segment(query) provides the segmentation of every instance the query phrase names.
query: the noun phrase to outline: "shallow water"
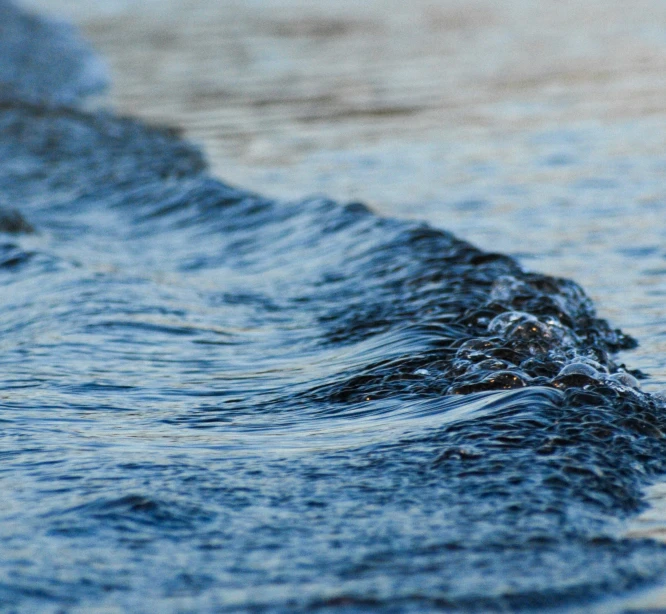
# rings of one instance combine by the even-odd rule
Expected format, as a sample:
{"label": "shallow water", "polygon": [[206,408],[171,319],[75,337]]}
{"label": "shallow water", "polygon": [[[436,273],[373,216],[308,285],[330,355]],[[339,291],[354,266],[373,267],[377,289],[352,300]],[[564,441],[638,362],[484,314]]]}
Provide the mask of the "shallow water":
{"label": "shallow water", "polygon": [[[280,202],[230,187],[209,175],[199,152],[171,133],[107,115],[59,109],[60,89],[89,78],[85,63],[39,102],[12,81],[0,109],[0,285],[2,464],[0,599],[9,611],[88,611],[112,606],[137,611],[363,611],[588,609],[602,600],[664,582],[666,547],[656,542],[624,538],[627,522],[643,508],[643,487],[665,471],[663,400],[641,391],[613,355],[634,342],[595,316],[592,303],[574,282],[527,272],[512,258],[480,249],[423,223],[381,218],[360,204],[340,205],[326,199]],[[505,219],[543,228],[554,239],[553,258],[571,241],[525,205],[539,188],[526,186]],[[505,170],[477,169],[495,182],[473,188],[490,194],[512,183]],[[653,232],[611,255],[622,262],[659,238],[656,223]],[[490,205],[461,192],[453,193],[463,217]],[[579,185],[580,197],[597,204],[604,182]],[[604,216],[635,183],[617,181]],[[33,76],[43,68],[30,65],[12,74]],[[82,58],[79,41],[60,52]],[[649,352],[629,366],[649,367]],[[620,610],[623,602],[610,601],[598,607]],[[663,259],[658,248],[644,257]]]}

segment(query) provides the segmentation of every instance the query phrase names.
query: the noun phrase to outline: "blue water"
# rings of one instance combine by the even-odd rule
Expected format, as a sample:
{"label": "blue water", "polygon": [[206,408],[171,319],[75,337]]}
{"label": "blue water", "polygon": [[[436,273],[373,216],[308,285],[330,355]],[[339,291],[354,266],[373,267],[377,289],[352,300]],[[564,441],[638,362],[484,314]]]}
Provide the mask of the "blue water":
{"label": "blue water", "polygon": [[3,1],[11,36],[0,30],[0,44],[8,46],[0,115],[0,394],[2,498],[0,502],[0,601],[6,611],[59,612],[130,611],[134,612],[313,611],[585,611],[600,604],[608,611],[622,609],[613,598],[665,581],[666,546],[622,537],[626,521],[643,508],[642,488],[666,470],[664,401],[640,389],[641,372],[620,366],[616,353],[635,347],[634,340],[596,316],[593,303],[575,282],[526,271],[513,257],[487,252],[420,222],[381,218],[359,203],[343,205],[324,199],[280,203],[211,178],[200,152],[170,132],[111,115],[62,108],[66,92],[93,93],[99,63],[71,31],[39,21],[45,37],[52,31],[66,70],[44,90],[33,91],[43,66],[23,60],[36,42],[22,33],[22,14]]}

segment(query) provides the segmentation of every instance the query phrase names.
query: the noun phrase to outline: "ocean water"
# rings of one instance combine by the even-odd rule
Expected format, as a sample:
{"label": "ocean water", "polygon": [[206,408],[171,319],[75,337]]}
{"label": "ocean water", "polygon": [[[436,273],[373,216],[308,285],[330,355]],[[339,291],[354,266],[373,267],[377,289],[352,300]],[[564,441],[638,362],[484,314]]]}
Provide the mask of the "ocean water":
{"label": "ocean water", "polygon": [[[381,217],[360,203],[341,204],[322,198],[280,202],[225,183],[208,172],[204,155],[173,132],[78,107],[104,83],[102,64],[74,32],[63,25],[26,16],[9,2],[0,2],[0,286],[1,433],[0,602],[5,611],[47,612],[542,611],[625,611],[632,596],[666,582],[666,546],[654,540],[627,538],[628,523],[645,508],[645,488],[666,472],[666,421],[659,380],[643,373],[662,359],[597,315],[593,302],[575,281],[531,272],[536,252],[515,257],[485,250],[422,222]],[[648,230],[634,242],[621,234],[608,262],[644,256],[645,275],[660,278],[658,200],[646,199]],[[604,220],[634,183],[622,180],[644,166],[630,159],[609,178],[617,193],[600,180],[577,185],[576,193]],[[528,208],[529,189],[506,218],[540,228],[563,248],[579,239],[573,231],[565,237]],[[492,207],[479,198],[458,194],[461,217]],[[658,328],[656,297],[653,311],[642,317]],[[566,166],[565,154],[544,164]],[[503,177],[479,166],[480,177]],[[635,279],[623,268],[618,279]]]}
{"label": "ocean water", "polygon": [[[487,249],[515,256],[524,267],[577,280],[593,300],[598,313],[638,339],[639,346],[619,358],[651,375],[641,384],[644,389],[659,394],[666,383],[663,295],[666,290],[663,211],[666,200],[663,119],[649,116],[611,121],[580,121],[479,138],[463,138],[444,143],[415,143],[361,147],[356,151],[321,151],[290,169],[289,176],[275,168],[257,174],[257,179],[277,193],[297,197],[293,184],[311,185],[308,174],[317,173],[318,190],[323,193],[354,191],[377,207],[398,217],[428,221]],[[379,200],[367,186],[380,186],[388,201]],[[420,196],[415,200],[415,185]]]}

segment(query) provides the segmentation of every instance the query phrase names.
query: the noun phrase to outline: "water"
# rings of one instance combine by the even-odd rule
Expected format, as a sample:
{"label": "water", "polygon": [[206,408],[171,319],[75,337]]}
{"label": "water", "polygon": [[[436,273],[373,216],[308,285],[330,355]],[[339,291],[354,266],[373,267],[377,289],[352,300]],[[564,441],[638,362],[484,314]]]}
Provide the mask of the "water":
{"label": "water", "polygon": [[403,218],[426,219],[484,248],[514,255],[528,268],[574,279],[591,295],[599,312],[638,339],[641,346],[621,358],[652,376],[642,384],[647,391],[660,392],[666,381],[666,348],[664,344],[664,229],[662,221],[664,202],[664,135],[662,118],[649,116],[631,120],[566,122],[565,126],[554,125],[490,135],[461,133],[449,142],[421,143],[413,142],[364,146],[354,151],[322,151],[290,166],[288,174],[276,167],[254,172],[250,177],[276,193],[296,196],[298,188],[336,194],[352,193],[386,212]]}
{"label": "water", "polygon": [[[638,387],[642,372],[620,367],[616,354],[635,345],[633,339],[596,317],[593,304],[576,283],[529,272],[509,256],[484,251],[421,222],[382,218],[356,203],[341,205],[322,198],[281,203],[225,184],[208,174],[201,153],[169,132],[110,115],[60,108],[64,91],[93,92],[87,62],[97,63],[77,39],[65,46],[62,27],[39,24],[54,36],[71,72],[35,97],[31,91],[43,67],[31,64],[9,73],[0,108],[0,334],[3,499],[0,503],[0,600],[7,611],[312,611],[588,610],[621,611],[627,602],[619,598],[665,582],[666,547],[651,540],[625,538],[628,522],[644,508],[644,487],[665,471],[664,401]],[[33,40],[17,37],[12,43],[29,50]]]}
{"label": "water", "polygon": [[42,19],[30,13],[19,12],[8,2],[1,2],[0,7],[0,50],[3,60],[0,64],[0,93],[2,97],[17,98],[38,103],[48,101],[59,104],[74,104],[82,102],[82,98],[101,92],[107,84],[106,70],[102,62],[78,36],[68,23]]}

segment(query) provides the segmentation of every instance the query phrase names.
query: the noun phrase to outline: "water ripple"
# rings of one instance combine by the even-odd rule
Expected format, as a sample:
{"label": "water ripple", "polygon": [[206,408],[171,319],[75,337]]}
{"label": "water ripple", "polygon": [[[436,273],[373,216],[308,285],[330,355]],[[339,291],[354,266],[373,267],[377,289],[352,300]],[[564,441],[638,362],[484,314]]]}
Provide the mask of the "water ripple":
{"label": "water ripple", "polygon": [[[116,607],[133,611],[309,611],[316,609],[415,611],[577,608],[665,577],[666,547],[653,542],[625,539],[622,524],[642,507],[642,486],[666,470],[664,400],[640,390],[640,373],[617,363],[616,352],[634,347],[636,341],[597,317],[592,302],[575,282],[530,272],[508,255],[484,252],[446,232],[421,223],[381,218],[359,203],[341,205],[323,198],[281,203],[229,186],[207,174],[201,153],[172,132],[110,115],[53,106],[90,91],[89,57],[76,41],[62,47],[66,29],[24,14],[0,0],[0,13],[10,16],[0,35],[0,48],[39,50],[52,39],[64,82],[44,81],[53,96],[44,101],[34,78],[51,64],[16,67],[16,55],[1,56],[0,82],[9,94],[0,106],[0,406],[3,500],[0,504],[0,600],[10,608],[49,611],[58,608]],[[47,39],[24,37],[26,22],[47,33]],[[580,189],[605,190],[609,185],[587,184]]]}

